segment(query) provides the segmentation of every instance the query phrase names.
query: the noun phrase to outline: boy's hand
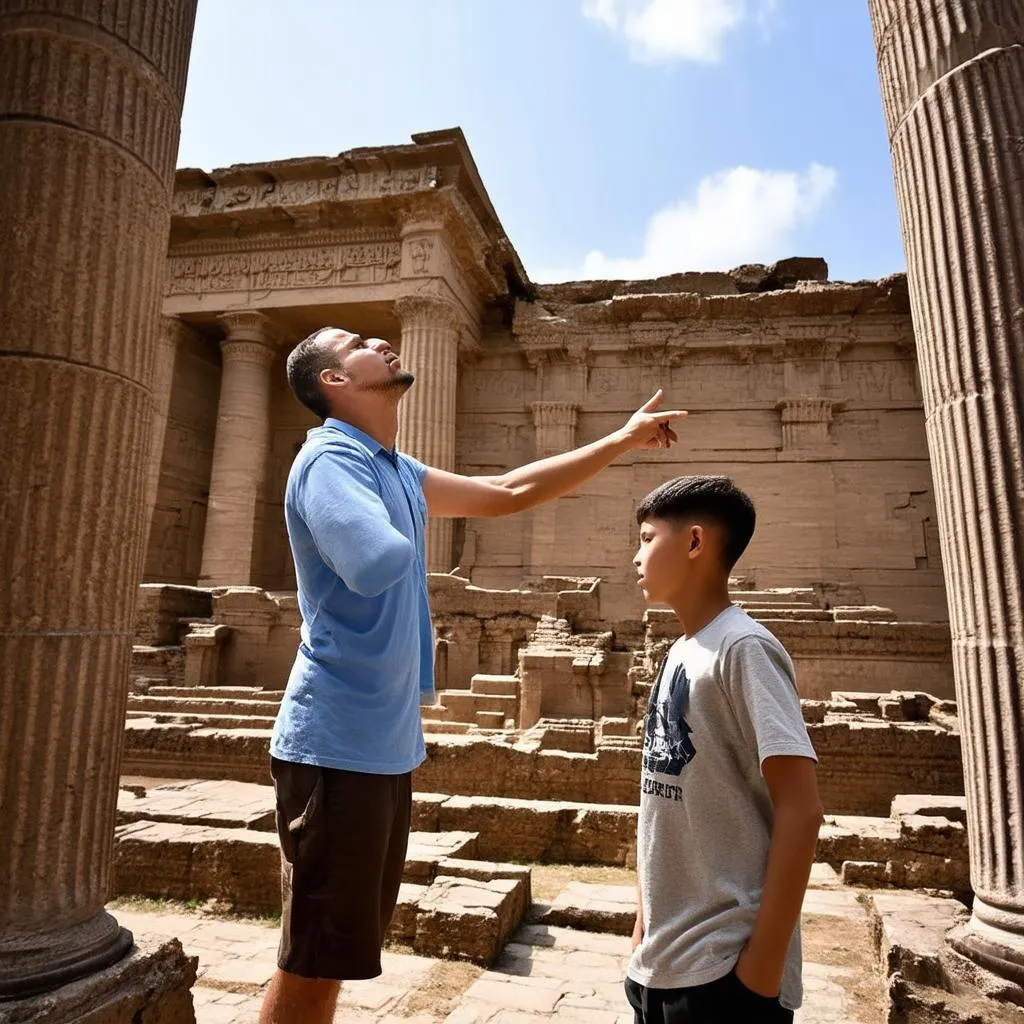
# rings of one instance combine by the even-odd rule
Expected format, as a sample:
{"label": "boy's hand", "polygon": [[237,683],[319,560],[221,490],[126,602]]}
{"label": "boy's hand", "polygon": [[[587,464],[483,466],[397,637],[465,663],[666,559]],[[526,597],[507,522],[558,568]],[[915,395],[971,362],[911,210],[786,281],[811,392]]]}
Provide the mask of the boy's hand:
{"label": "boy's hand", "polygon": [[779,995],[781,988],[781,975],[777,969],[767,965],[760,964],[757,957],[751,953],[749,946],[745,946],[741,953],[736,965],[735,974],[738,980],[750,991],[767,998],[774,998]]}
{"label": "boy's hand", "polygon": [[631,951],[635,951],[641,944],[643,940],[644,932],[643,925],[639,914],[636,919],[632,936],[632,940]]}
{"label": "boy's hand", "polygon": [[680,410],[657,412],[663,400],[663,390],[659,388],[655,395],[636,411],[622,429],[623,440],[629,449],[644,448],[669,448],[678,438],[672,427],[673,422],[686,416],[688,412]]}

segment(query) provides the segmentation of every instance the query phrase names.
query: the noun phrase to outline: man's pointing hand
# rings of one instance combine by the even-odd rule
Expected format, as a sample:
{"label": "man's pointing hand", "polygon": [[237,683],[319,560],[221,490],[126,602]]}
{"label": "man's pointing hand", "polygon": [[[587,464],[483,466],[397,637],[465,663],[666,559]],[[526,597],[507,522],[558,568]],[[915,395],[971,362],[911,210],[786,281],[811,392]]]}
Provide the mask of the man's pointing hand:
{"label": "man's pointing hand", "polygon": [[687,416],[687,412],[682,410],[658,411],[663,401],[663,390],[659,388],[651,398],[633,414],[622,429],[623,438],[630,448],[668,448],[679,439],[673,428],[674,422]]}

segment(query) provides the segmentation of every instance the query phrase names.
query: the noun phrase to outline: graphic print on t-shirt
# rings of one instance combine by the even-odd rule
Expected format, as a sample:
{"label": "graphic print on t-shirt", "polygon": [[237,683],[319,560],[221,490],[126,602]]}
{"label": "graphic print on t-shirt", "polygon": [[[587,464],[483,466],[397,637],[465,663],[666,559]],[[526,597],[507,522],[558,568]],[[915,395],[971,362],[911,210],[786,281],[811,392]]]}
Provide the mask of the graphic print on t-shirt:
{"label": "graphic print on t-shirt", "polygon": [[644,740],[643,767],[646,771],[679,776],[683,767],[696,756],[696,751],[690,739],[691,729],[683,716],[689,700],[690,682],[682,663],[676,665],[668,688],[664,695],[661,676],[665,668],[663,662],[662,671],[653,689],[647,717]]}

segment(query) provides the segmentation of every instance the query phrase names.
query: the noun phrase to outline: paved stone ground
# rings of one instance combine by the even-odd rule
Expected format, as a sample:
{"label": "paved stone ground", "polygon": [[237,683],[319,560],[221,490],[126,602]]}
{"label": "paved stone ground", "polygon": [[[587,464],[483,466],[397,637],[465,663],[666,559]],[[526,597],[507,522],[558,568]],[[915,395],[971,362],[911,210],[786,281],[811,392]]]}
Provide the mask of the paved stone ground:
{"label": "paved stone ground", "polygon": [[[397,953],[385,953],[381,979],[346,984],[336,1022],[389,1024],[633,1024],[621,989],[630,941],[624,937],[532,923],[521,927],[491,970]],[[852,891],[841,887],[827,868],[818,867],[805,903],[805,1005],[796,1017],[799,1024],[883,1024],[882,989],[868,932],[866,912]],[[274,970],[278,930],[272,926],[195,914],[119,906],[114,910],[123,925],[142,934],[179,937],[187,952],[200,957],[199,978],[194,994],[198,1024],[252,1024],[257,1018],[262,990]]]}

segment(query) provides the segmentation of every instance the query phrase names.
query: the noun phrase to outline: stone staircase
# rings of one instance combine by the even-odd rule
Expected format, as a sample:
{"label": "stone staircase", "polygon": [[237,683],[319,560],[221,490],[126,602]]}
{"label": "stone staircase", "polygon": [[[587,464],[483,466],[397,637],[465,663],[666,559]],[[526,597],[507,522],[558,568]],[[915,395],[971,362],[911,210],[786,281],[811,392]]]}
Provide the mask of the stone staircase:
{"label": "stone staircase", "polygon": [[467,731],[471,729],[494,732],[516,729],[519,715],[519,678],[513,675],[476,674],[472,677],[469,689],[447,689],[439,692],[435,706],[422,709],[425,732]]}
{"label": "stone staircase", "polygon": [[271,729],[285,691],[249,687],[229,686],[191,687],[168,685],[146,679],[135,679],[128,694],[127,721],[151,720],[159,724],[182,724],[226,730],[233,729]]}
{"label": "stone staircase", "polygon": [[[152,783],[128,779],[119,791],[113,895],[216,904],[220,909],[247,915],[273,915],[280,912],[280,852],[275,828],[273,787],[220,780]],[[480,858],[477,831],[417,827],[410,835],[403,880],[389,941],[412,947],[418,954],[465,959],[486,966],[495,960],[531,906],[530,868]],[[413,826],[431,823],[430,800],[425,820],[421,809]]]}

